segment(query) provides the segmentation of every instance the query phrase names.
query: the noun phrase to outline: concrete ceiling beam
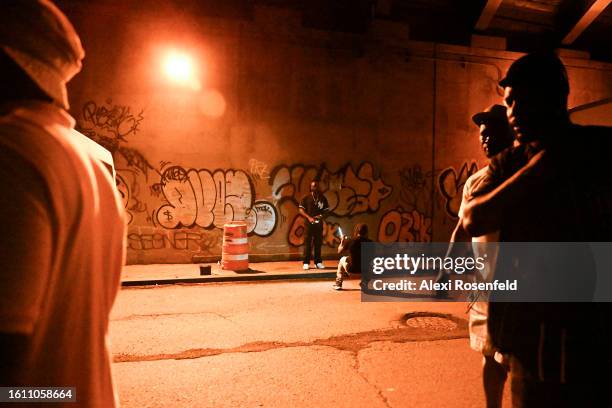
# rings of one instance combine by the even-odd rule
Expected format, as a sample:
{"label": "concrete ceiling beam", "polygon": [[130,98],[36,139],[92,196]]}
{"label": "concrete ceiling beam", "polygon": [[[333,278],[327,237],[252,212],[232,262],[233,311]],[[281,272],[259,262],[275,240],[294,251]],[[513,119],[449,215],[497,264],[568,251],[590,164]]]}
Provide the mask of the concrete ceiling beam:
{"label": "concrete ceiling beam", "polygon": [[503,0],[487,0],[487,1],[481,12],[480,16],[475,26],[475,30],[483,31],[487,29],[492,19],[496,13],[502,1]]}
{"label": "concrete ceiling beam", "polygon": [[586,29],[608,6],[612,1],[612,0],[596,0],[562,40],[562,45],[571,45]]}

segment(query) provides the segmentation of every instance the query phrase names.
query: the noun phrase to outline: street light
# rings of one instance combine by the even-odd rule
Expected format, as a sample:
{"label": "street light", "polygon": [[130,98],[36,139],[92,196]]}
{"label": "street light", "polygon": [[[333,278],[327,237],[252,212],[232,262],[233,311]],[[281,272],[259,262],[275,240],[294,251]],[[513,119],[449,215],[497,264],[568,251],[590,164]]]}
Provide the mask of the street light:
{"label": "street light", "polygon": [[196,64],[192,55],[174,48],[168,48],[160,54],[161,58],[161,69],[164,77],[175,86],[186,88],[195,92],[196,102],[201,112],[205,115],[211,118],[219,118],[225,113],[227,105],[225,98],[222,93],[209,87],[203,87],[200,78],[202,76],[200,64]]}
{"label": "street light", "polygon": [[196,75],[196,70],[195,65],[191,57],[187,54],[176,51],[171,51],[164,56],[163,63],[163,70],[169,80],[178,85],[190,88],[197,91],[201,89],[201,84]]}

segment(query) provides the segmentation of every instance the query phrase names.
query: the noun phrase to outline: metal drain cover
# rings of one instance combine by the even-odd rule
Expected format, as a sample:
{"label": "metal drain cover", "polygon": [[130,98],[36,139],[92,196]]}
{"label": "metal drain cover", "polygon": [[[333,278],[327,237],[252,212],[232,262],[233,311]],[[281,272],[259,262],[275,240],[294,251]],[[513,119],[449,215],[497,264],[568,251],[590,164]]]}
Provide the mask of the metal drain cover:
{"label": "metal drain cover", "polygon": [[446,315],[440,314],[435,314],[416,313],[412,314],[405,315],[405,322],[406,326],[413,328],[440,331],[452,331],[458,328],[458,324],[453,319]]}

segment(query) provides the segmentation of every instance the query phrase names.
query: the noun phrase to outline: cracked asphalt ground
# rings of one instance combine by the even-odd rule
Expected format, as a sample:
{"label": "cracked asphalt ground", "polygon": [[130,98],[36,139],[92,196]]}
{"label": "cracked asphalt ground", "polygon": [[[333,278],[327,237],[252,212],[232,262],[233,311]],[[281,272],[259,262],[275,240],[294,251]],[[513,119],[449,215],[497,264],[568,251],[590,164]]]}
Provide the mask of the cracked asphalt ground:
{"label": "cracked asphalt ground", "polygon": [[[345,282],[345,290],[338,292],[331,290],[331,282],[315,281],[183,285],[124,289],[120,293],[111,316],[111,340],[115,363],[113,367],[122,407],[484,407],[480,374],[481,356],[469,348],[466,325],[466,303],[396,302],[361,303],[356,280]],[[452,321],[419,317],[406,324],[406,313],[433,312],[449,316]]]}

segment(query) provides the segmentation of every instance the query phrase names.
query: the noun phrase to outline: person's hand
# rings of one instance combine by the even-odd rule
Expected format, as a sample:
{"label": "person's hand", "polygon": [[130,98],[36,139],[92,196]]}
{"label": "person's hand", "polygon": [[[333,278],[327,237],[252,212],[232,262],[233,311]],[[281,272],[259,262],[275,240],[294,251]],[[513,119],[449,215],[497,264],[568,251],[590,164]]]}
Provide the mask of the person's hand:
{"label": "person's hand", "polygon": [[315,222],[315,218],[311,217],[310,215],[308,218],[309,223],[311,223],[311,224]]}

